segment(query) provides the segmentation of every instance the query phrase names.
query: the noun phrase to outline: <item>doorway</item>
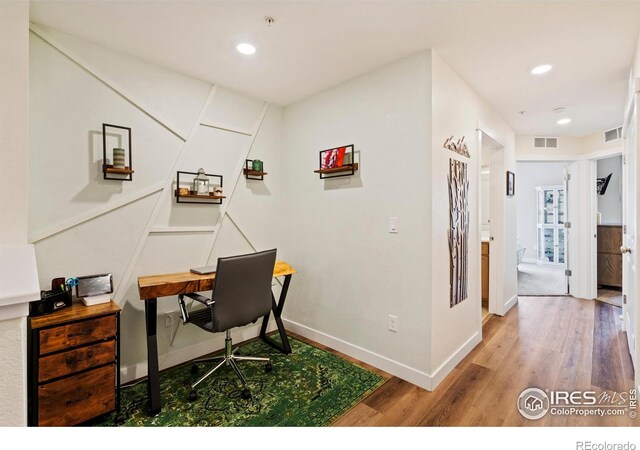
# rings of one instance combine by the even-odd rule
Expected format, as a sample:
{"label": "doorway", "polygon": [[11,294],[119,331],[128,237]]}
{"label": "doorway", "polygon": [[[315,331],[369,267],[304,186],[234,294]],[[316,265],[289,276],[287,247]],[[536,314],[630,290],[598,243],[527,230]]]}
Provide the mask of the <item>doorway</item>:
{"label": "doorway", "polygon": [[502,177],[503,155],[503,146],[490,136],[478,129],[479,146],[480,150],[479,167],[479,213],[480,225],[479,229],[481,250],[481,314],[483,324],[494,314],[502,315],[502,292],[501,288],[503,271],[502,246],[502,237],[501,218],[503,214],[503,191],[501,187],[505,184]]}
{"label": "doorway", "polygon": [[560,161],[523,161],[517,163],[518,185],[516,192],[517,208],[518,296],[562,296],[567,294],[566,264],[568,256],[567,237],[565,225],[568,208],[568,198],[565,183],[565,174],[570,162]]}
{"label": "doorway", "polygon": [[605,158],[599,159],[596,162],[597,220],[597,257],[596,261],[597,299],[622,309],[622,275],[623,256],[620,249],[623,245],[623,231],[622,220],[623,216],[622,193],[622,174],[623,168],[622,155],[616,155]]}

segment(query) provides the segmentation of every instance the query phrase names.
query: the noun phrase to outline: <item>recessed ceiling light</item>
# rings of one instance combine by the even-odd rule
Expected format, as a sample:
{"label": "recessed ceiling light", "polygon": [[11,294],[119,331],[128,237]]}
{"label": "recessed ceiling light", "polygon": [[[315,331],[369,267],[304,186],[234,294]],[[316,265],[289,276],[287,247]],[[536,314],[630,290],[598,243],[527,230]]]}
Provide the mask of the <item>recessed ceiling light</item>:
{"label": "recessed ceiling light", "polygon": [[544,65],[539,65],[535,67],[531,70],[531,74],[536,75],[540,75],[548,72],[552,69],[552,65],[546,64],[542,64]]}
{"label": "recessed ceiling light", "polygon": [[250,55],[254,54],[256,51],[256,47],[248,43],[241,43],[237,45],[236,49],[241,53],[246,55]]}
{"label": "recessed ceiling light", "polygon": [[559,119],[556,123],[559,125],[565,125],[570,123],[571,121],[571,119],[569,118],[562,118],[564,119]]}

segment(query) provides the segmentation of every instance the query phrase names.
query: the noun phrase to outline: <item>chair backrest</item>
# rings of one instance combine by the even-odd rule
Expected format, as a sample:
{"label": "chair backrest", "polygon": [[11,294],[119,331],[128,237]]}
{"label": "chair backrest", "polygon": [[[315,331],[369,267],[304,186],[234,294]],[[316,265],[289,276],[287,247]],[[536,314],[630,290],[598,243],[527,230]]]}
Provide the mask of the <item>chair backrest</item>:
{"label": "chair backrest", "polygon": [[212,297],[215,302],[213,309],[213,330],[219,332],[235,327],[242,326],[255,321],[264,316],[271,310],[272,300],[271,285],[276,258],[276,249],[244,255],[221,258],[218,259],[216,274]]}

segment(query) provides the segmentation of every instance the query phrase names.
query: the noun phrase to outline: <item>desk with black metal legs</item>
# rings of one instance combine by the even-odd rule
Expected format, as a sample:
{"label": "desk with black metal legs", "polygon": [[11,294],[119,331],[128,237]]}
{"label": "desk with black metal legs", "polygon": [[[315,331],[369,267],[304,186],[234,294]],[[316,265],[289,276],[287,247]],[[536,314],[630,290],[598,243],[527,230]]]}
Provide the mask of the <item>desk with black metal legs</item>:
{"label": "desk with black metal legs", "polygon": [[[138,286],[140,299],[145,301],[145,316],[147,340],[148,374],[148,395],[151,414],[157,414],[161,409],[158,356],[157,349],[157,298],[189,293],[211,291],[215,277],[215,273],[201,275],[190,272],[170,274],[143,276],[138,278]],[[259,337],[268,344],[286,354],[291,353],[291,349],[281,317],[292,275],[297,272],[290,265],[282,261],[276,261],[273,277],[285,276],[285,280],[277,304],[272,293],[272,312],[274,316],[282,343],[281,344],[268,337],[266,333],[270,312],[263,319]]]}

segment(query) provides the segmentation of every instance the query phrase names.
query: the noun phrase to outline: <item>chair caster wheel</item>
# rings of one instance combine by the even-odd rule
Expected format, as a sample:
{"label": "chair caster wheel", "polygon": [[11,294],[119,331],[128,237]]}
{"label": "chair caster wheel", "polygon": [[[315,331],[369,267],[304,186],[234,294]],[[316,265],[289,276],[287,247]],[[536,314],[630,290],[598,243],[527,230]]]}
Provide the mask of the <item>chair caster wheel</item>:
{"label": "chair caster wheel", "polygon": [[190,370],[191,374],[197,374],[199,371],[199,369],[197,365],[193,363]]}
{"label": "chair caster wheel", "polygon": [[245,399],[250,399],[251,397],[251,393],[249,389],[243,389],[242,394],[242,398]]}
{"label": "chair caster wheel", "polygon": [[192,402],[198,399],[198,395],[196,391],[191,391],[189,394],[188,399],[191,403]]}
{"label": "chair caster wheel", "polygon": [[266,373],[272,372],[273,368],[273,365],[269,362],[265,364],[265,372],[268,372]]}

